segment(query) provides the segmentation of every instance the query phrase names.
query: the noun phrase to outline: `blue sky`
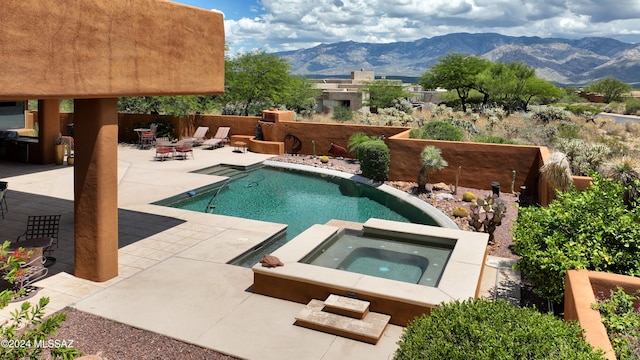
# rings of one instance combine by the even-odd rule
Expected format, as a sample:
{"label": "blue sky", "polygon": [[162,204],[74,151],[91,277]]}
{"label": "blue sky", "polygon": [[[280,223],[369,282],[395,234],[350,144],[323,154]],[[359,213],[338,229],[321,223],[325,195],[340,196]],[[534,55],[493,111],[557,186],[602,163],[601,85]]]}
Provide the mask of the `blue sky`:
{"label": "blue sky", "polygon": [[225,13],[225,35],[232,54],[254,50],[273,52],[315,47],[320,44],[347,41],[378,43],[409,41],[460,32],[478,33],[491,32],[512,36],[537,36],[545,38],[554,37],[577,39],[587,37],[608,37],[630,43],[640,43],[640,0],[618,0],[614,1],[594,0],[171,0],[177,2],[210,10],[215,9]]}

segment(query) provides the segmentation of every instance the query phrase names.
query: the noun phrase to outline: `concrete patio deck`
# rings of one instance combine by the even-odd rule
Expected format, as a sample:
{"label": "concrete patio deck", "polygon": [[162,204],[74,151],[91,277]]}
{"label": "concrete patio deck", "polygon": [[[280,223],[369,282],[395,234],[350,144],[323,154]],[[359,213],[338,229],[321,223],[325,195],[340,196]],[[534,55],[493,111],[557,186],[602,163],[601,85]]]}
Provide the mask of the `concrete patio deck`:
{"label": "concrete patio deck", "polygon": [[[54,254],[58,260],[50,269],[50,276],[36,284],[42,288],[35,297],[50,296],[49,313],[70,306],[80,310],[242,358],[253,359],[391,359],[403,328],[389,324],[377,346],[294,326],[295,315],[306,305],[276,299],[252,293],[253,274],[251,269],[225,264],[231,259],[281,230],[285,225],[195,212],[159,206],[149,203],[221,180],[210,175],[195,174],[190,171],[222,163],[244,165],[260,162],[272,156],[252,153],[234,153],[230,146],[214,150],[195,149],[195,160],[154,161],[154,150],[142,150],[126,145],[120,145],[118,166],[119,192],[119,276],[106,282],[98,283],[73,277],[73,166],[35,165],[0,162],[0,180],[10,182],[7,197],[9,211],[2,220],[4,240],[13,240],[25,230],[27,215],[62,214],[59,247]],[[520,278],[509,269],[510,263],[502,259],[489,258],[484,272],[483,296],[516,298],[520,295],[511,291]],[[0,312],[0,320],[4,320],[20,303],[14,303]]]}

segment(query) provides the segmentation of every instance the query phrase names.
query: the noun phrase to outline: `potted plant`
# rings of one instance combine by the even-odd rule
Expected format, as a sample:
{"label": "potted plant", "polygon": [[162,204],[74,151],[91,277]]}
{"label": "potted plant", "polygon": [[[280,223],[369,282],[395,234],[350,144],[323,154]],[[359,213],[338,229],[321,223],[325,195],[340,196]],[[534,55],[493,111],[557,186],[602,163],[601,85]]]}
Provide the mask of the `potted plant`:
{"label": "potted plant", "polygon": [[59,135],[55,142],[54,149],[55,158],[54,159],[56,165],[62,165],[64,162],[64,158],[66,145],[64,140],[61,135]]}

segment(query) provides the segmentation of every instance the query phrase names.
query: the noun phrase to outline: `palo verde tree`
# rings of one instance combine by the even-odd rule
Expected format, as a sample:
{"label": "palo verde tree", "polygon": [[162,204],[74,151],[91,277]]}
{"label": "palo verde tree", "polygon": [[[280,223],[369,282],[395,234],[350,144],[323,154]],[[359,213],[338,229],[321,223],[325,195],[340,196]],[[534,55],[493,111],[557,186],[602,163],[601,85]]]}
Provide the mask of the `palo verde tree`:
{"label": "palo verde tree", "polygon": [[386,108],[390,108],[395,106],[394,100],[405,99],[411,96],[410,92],[405,91],[401,83],[384,79],[376,81],[369,82],[366,87],[361,90],[368,95],[368,99],[365,100],[364,104],[369,107],[379,109]]}
{"label": "palo verde tree", "polygon": [[526,80],[522,93],[522,99],[524,102],[524,109],[526,110],[528,106],[533,99],[536,99],[539,104],[548,104],[560,98],[564,95],[564,91],[546,80],[537,77],[537,76],[533,76]]}
{"label": "palo verde tree", "polygon": [[225,62],[225,93],[219,98],[223,106],[223,113],[237,115],[261,115],[262,110],[271,107],[286,107],[303,113],[308,112],[315,107],[315,100],[318,93],[310,82],[301,77],[294,76],[290,74],[291,67],[287,60],[274,54],[268,54],[262,50],[239,54],[234,58],[227,58]]}
{"label": "palo verde tree", "polygon": [[288,87],[288,91],[283,98],[283,105],[288,109],[294,111],[294,112],[303,116],[310,116],[315,113],[317,105],[317,98],[321,95],[322,90],[315,87],[304,76],[290,76],[290,82]]}
{"label": "palo verde tree", "polygon": [[524,89],[528,80],[535,76],[535,70],[524,63],[518,61],[509,64],[498,62],[490,63],[483,72],[478,75],[474,88],[484,95],[484,106],[489,100],[503,106],[509,113],[520,107],[524,106],[523,95]]}
{"label": "palo verde tree", "polygon": [[615,78],[609,77],[597,81],[586,86],[584,89],[587,92],[592,92],[600,94],[603,96],[603,100],[605,103],[609,103],[613,101],[621,101],[624,94],[631,91],[631,86]]}
{"label": "palo verde tree", "polygon": [[477,79],[478,75],[484,71],[490,64],[490,62],[475,56],[456,53],[450,53],[440,60],[421,76],[419,83],[424,89],[434,89],[440,87],[456,92],[460,100],[463,111],[466,111],[467,100],[472,89],[476,89]]}

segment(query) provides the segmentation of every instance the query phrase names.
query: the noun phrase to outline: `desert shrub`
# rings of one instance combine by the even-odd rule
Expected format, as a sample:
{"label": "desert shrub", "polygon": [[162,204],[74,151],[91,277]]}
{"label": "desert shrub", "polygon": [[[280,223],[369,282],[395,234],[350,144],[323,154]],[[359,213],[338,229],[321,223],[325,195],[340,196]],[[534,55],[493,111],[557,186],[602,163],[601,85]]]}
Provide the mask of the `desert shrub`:
{"label": "desert shrub", "polygon": [[623,201],[623,186],[615,181],[605,179],[597,173],[592,173],[593,181],[590,187],[582,191],[573,188],[566,192],[559,192],[548,207],[528,207],[520,208],[513,230],[514,252],[521,257],[515,265],[531,283],[538,295],[558,302],[562,301],[564,294],[564,282],[567,269],[585,269],[631,275],[636,276],[640,275],[640,259],[637,255],[640,250],[640,229],[637,225],[640,220],[640,210],[627,208]]}
{"label": "desert shrub", "polygon": [[624,113],[625,103],[617,102],[610,102],[603,107],[603,112],[610,113]]}
{"label": "desert shrub", "polygon": [[577,104],[579,105],[571,104],[563,104],[559,106],[566,108],[565,109],[576,115],[580,116],[586,113],[595,114],[596,114],[602,111],[598,108],[590,105],[584,104]]}
{"label": "desert shrub", "polygon": [[358,159],[360,158],[359,153],[360,146],[364,143],[372,140],[373,139],[366,134],[362,132],[358,132],[353,134],[349,137],[348,148],[348,150],[350,153],[355,155]]}
{"label": "desert shrub", "polygon": [[433,108],[431,111],[433,117],[450,116],[453,114],[453,109],[444,105],[441,104]]}
{"label": "desert shrub", "polygon": [[474,141],[476,142],[483,143],[504,144],[517,144],[517,142],[515,141],[510,140],[506,139],[503,137],[495,135],[483,135],[485,136],[480,136],[475,138]]}
{"label": "desert shrub", "polygon": [[507,114],[505,110],[500,107],[489,107],[491,108],[486,108],[482,110],[482,114],[488,117],[490,117],[494,116],[499,120],[503,120]]}
{"label": "desert shrub", "polygon": [[342,122],[349,121],[353,119],[353,112],[350,108],[343,106],[338,106],[334,107],[333,112],[332,119],[337,120],[335,121]]}
{"label": "desert shrub", "polygon": [[[42,297],[35,306],[28,302],[23,302],[20,307],[11,312],[9,320],[4,320],[0,326],[0,338],[4,342],[0,348],[0,359],[40,359],[47,344],[47,336],[55,333],[66,318],[65,313],[57,313],[44,318],[45,308],[50,298]],[[21,267],[31,254],[23,249],[16,250],[11,253],[6,252],[10,242],[5,242],[0,247],[0,272],[2,276],[2,281],[7,281],[12,285],[20,276],[24,276],[24,271]],[[53,358],[73,359],[81,353],[76,349],[67,347],[68,344],[60,343],[58,347],[48,347]],[[0,291],[0,309],[5,308],[14,297],[22,294],[23,290],[16,292],[12,289]]]}
{"label": "desert shrub", "polygon": [[451,118],[444,120],[455,126],[465,131],[468,135],[472,137],[474,136],[478,136],[480,133],[476,126],[471,122],[458,118]]}
{"label": "desert shrub", "polygon": [[623,125],[625,125],[625,131],[629,133],[630,133],[630,135],[636,136],[640,135],[640,124],[633,122],[627,122]]}
{"label": "desert shrub", "polygon": [[379,120],[378,124],[384,126],[408,126],[414,121],[413,117],[409,114],[394,107],[392,108],[382,108],[378,109]]}
{"label": "desert shrub", "polygon": [[599,311],[601,316],[602,322],[606,329],[617,359],[622,360],[627,360],[640,359],[640,309],[634,308],[634,301],[640,300],[640,291],[635,295],[626,293],[623,288],[619,287],[614,291],[613,290],[607,299],[598,301],[598,303],[593,304],[593,308]]}
{"label": "desert shrub", "polygon": [[581,138],[580,133],[581,128],[580,125],[574,122],[570,121],[562,120],[557,125],[558,130],[556,134],[556,138],[575,139]]}
{"label": "desert shrub", "polygon": [[598,143],[587,143],[583,140],[579,139],[558,139],[555,144],[557,150],[565,154],[569,160],[571,166],[571,170],[574,175],[579,175],[584,176],[588,175],[590,171],[597,171],[611,153],[610,148],[604,144]]}
{"label": "desert shrub", "polygon": [[625,106],[624,114],[631,115],[638,115],[640,112],[640,99],[634,98],[630,98],[632,99],[627,100]]}
{"label": "desert shrub", "polygon": [[471,299],[461,302],[457,301],[440,305],[431,311],[430,315],[425,314],[411,322],[404,331],[398,343],[399,346],[394,355],[395,360],[416,359],[472,359],[476,360],[513,359],[601,359],[601,352],[596,352],[581,335],[583,332],[576,322],[566,322],[556,318],[551,314],[544,314],[530,308],[518,308],[503,300]]}
{"label": "desert shrub", "polygon": [[413,106],[407,99],[403,98],[399,98],[397,99],[393,99],[392,101],[393,107],[399,111],[403,112],[407,114],[411,114],[413,111]]}
{"label": "desert shrub", "polygon": [[439,121],[437,120],[428,122],[421,127],[416,129],[412,129],[410,133],[410,137],[416,138],[436,140],[462,141],[463,137],[463,130],[446,121]]}
{"label": "desert shrub", "polygon": [[601,135],[597,137],[596,142],[603,145],[607,146],[610,150],[609,157],[624,156],[629,154],[631,150],[627,144],[616,137],[609,137]]}
{"label": "desert shrub", "polygon": [[390,152],[388,147],[381,139],[374,139],[361,144],[358,151],[361,171],[362,171],[362,175],[376,181],[384,181],[388,179],[390,160]]}
{"label": "desert shrub", "polygon": [[561,107],[541,105],[529,106],[531,118],[535,121],[540,122],[546,124],[552,122],[552,121],[565,120],[569,117],[570,112]]}

